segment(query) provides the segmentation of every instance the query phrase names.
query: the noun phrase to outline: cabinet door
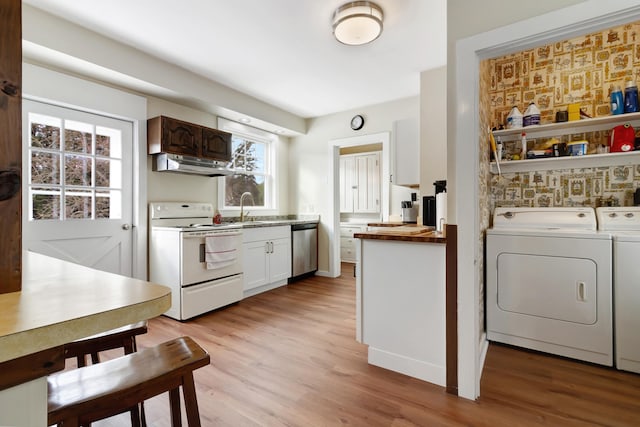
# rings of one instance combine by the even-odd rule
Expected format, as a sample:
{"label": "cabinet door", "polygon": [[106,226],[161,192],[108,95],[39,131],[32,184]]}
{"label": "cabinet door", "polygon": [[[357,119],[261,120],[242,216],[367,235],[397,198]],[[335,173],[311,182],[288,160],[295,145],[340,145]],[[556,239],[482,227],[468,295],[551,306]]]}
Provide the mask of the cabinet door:
{"label": "cabinet door", "polygon": [[420,183],[420,124],[417,118],[395,121],[393,126],[394,132],[393,147],[395,156],[395,161],[393,167],[393,183],[397,185],[415,185]]}
{"label": "cabinet door", "polygon": [[353,212],[354,206],[355,166],[355,157],[347,157],[341,156],[340,161],[340,212],[349,213]]}
{"label": "cabinet door", "polygon": [[269,283],[269,270],[267,248],[267,241],[256,241],[258,242],[243,243],[243,263],[244,283],[243,290],[246,291]]}
{"label": "cabinet door", "polygon": [[269,255],[270,282],[275,282],[285,280],[291,277],[291,259],[292,255],[291,250],[291,237],[274,240],[270,242],[272,252]]}
{"label": "cabinet door", "polygon": [[231,134],[220,130],[208,128],[203,128],[202,133],[202,156],[208,158],[227,162],[231,160]]}
{"label": "cabinet door", "polygon": [[168,153],[179,154],[191,156],[200,156],[200,149],[202,141],[202,128],[196,125],[174,119],[162,117],[162,135],[161,139],[162,151]]}
{"label": "cabinet door", "polygon": [[375,213],[380,211],[380,173],[379,154],[375,153],[356,157],[357,164],[356,165],[357,187],[356,194],[354,198],[354,212],[361,213]]}

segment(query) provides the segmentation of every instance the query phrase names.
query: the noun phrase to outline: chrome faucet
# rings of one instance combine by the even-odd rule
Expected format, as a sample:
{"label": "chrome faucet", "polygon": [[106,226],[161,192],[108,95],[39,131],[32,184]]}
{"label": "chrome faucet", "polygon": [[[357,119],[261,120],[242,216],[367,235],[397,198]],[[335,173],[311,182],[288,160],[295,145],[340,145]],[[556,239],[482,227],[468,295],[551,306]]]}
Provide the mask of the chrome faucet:
{"label": "chrome faucet", "polygon": [[245,192],[241,195],[240,204],[240,222],[243,222],[244,220],[244,202],[245,196],[246,196],[250,197],[253,204],[255,204],[252,194],[249,192]]}

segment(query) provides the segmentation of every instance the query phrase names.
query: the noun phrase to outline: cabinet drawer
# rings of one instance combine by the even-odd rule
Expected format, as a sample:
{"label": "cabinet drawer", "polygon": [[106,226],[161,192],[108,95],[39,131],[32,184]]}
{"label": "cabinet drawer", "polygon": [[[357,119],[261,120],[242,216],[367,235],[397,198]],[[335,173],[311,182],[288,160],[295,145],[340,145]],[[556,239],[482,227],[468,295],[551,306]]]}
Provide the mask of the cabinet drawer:
{"label": "cabinet drawer", "polygon": [[341,247],[341,251],[340,252],[341,256],[341,260],[346,261],[355,261],[356,254],[355,252],[355,248],[347,248]]}
{"label": "cabinet drawer", "polygon": [[340,226],[340,235],[346,237],[353,237],[353,234],[356,233],[360,232],[364,229],[363,228],[362,226]]}
{"label": "cabinet drawer", "polygon": [[243,242],[245,243],[249,242],[273,240],[287,238],[291,238],[291,228],[289,224],[284,226],[272,226],[249,228],[243,229]]}
{"label": "cabinet drawer", "polygon": [[342,247],[349,248],[355,248],[356,239],[352,237],[346,237],[342,236],[340,240],[340,245],[342,249]]}

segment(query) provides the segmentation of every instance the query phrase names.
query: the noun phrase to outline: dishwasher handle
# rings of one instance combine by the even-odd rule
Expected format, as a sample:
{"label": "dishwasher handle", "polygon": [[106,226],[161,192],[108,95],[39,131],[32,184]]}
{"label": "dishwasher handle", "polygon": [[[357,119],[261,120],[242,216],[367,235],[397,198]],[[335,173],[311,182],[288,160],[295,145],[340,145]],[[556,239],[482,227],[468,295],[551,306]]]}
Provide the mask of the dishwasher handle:
{"label": "dishwasher handle", "polygon": [[316,229],[318,225],[317,223],[305,223],[301,224],[292,224],[291,226],[291,230],[294,231],[304,230],[311,229]]}

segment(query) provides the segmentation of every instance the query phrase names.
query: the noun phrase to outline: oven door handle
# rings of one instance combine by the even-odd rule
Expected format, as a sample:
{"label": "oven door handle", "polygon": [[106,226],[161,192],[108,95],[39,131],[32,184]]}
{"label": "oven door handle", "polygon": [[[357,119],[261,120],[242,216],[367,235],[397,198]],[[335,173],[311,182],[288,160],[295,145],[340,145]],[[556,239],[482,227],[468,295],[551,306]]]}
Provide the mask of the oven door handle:
{"label": "oven door handle", "polygon": [[205,244],[203,243],[199,245],[199,253],[200,263],[204,263],[206,259],[206,255],[205,250],[206,252]]}

